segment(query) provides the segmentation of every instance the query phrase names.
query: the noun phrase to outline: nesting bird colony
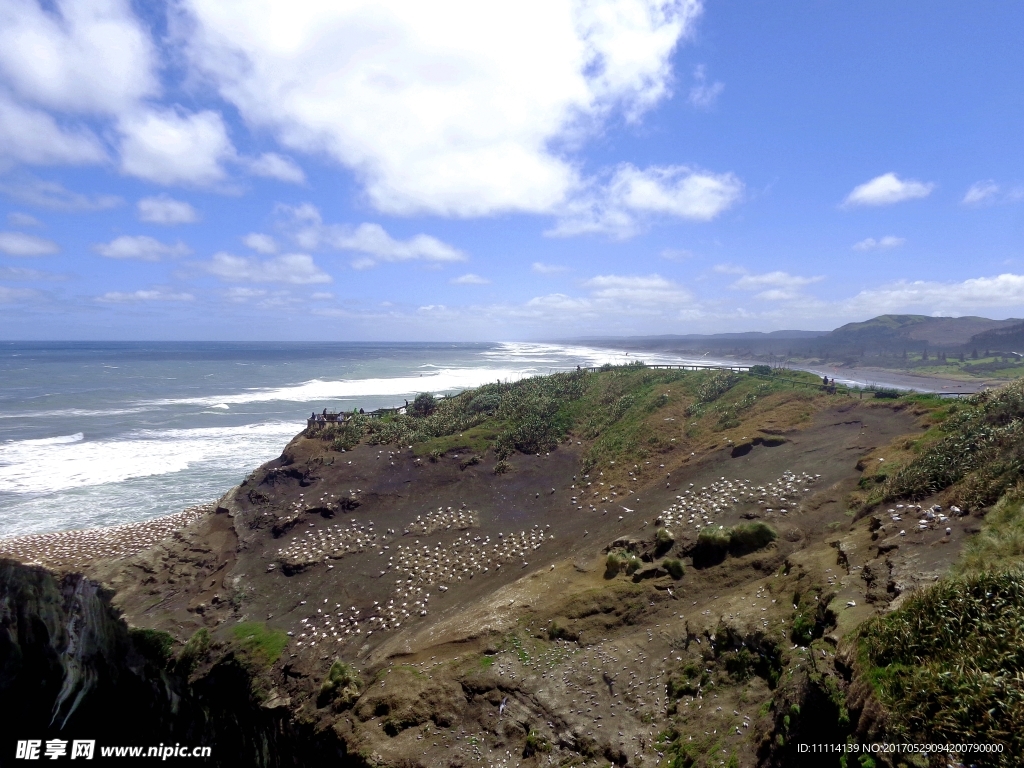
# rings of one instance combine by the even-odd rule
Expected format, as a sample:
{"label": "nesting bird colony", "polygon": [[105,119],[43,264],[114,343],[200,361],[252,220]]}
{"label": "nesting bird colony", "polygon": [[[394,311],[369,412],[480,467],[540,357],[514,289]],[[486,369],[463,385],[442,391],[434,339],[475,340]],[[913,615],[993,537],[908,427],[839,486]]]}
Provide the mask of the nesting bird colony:
{"label": "nesting bird colony", "polygon": [[[943,513],[941,505],[934,505],[924,510],[920,504],[907,505],[898,504],[893,508],[887,509],[891,519],[894,523],[903,522],[903,515],[918,517],[916,528],[911,529],[920,532],[933,529],[938,525],[943,525],[949,521],[949,516]],[[956,517],[964,514],[960,507],[954,505],[949,507],[949,512]],[[946,526],[945,531],[946,535],[951,534],[951,528]],[[899,531],[901,536],[906,536],[906,529]]]}
{"label": "nesting bird colony", "polygon": [[676,497],[676,502],[660,513],[657,523],[666,527],[692,525],[699,531],[702,527],[715,524],[714,518],[719,514],[733,509],[740,504],[755,504],[764,508],[765,512],[778,512],[784,514],[791,510],[802,495],[810,492],[810,486],[820,478],[820,474],[813,475],[805,472],[797,474],[787,469],[779,479],[767,485],[757,486],[746,480],[727,480],[724,476],[710,485],[697,489],[693,485],[681,495]]}
{"label": "nesting bird colony", "polygon": [[[359,636],[369,636],[376,632],[400,628],[404,622],[428,614],[431,587],[436,586],[440,593],[448,591],[450,584],[500,572],[502,565],[521,561],[521,567],[528,567],[527,556],[551,537],[545,528],[535,525],[531,530],[513,534],[499,533],[496,539],[464,534],[451,543],[398,545],[380,574],[383,579],[390,573],[396,577],[392,595],[384,604],[374,600],[371,610],[364,612],[354,605],[346,609],[336,603],[333,611],[318,607],[316,614],[302,619],[296,645],[300,647],[325,642],[341,643]],[[385,545],[378,553],[387,554],[389,547]]]}
{"label": "nesting bird colony", "polygon": [[464,507],[454,511],[451,506],[446,508],[441,507],[424,515],[418,515],[414,521],[405,529],[405,533],[416,535],[428,535],[440,530],[448,530],[452,529],[461,530],[479,526],[479,521],[476,513]]}
{"label": "nesting bird colony", "polygon": [[311,522],[304,535],[296,537],[290,545],[281,549],[278,554],[278,559],[285,569],[296,569],[331,559],[339,559],[348,553],[361,552],[372,547],[381,547],[372,521],[365,524],[359,524],[353,518],[349,525],[335,525],[317,529]]}
{"label": "nesting bird colony", "polygon": [[31,535],[0,540],[0,557],[7,557],[32,565],[40,565],[56,569],[79,569],[99,560],[116,560],[131,556],[149,548],[213,510],[214,505],[208,504],[191,507],[177,513],[147,521],[83,530],[73,530]]}

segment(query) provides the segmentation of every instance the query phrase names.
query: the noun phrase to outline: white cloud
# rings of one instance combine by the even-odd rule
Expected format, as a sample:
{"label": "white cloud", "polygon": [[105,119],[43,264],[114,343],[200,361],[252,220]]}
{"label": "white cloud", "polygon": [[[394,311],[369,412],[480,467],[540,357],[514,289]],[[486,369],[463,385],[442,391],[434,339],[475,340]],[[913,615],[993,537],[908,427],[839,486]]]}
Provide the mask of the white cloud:
{"label": "white cloud", "polygon": [[120,236],[108,243],[100,243],[93,246],[93,250],[101,256],[114,259],[135,259],[143,261],[155,262],[165,258],[173,258],[187,255],[191,253],[191,249],[180,241],[172,245],[165,244],[149,236]]}
{"label": "white cloud", "polygon": [[936,281],[901,281],[861,292],[847,302],[848,312],[867,316],[911,309],[917,309],[949,315],[964,311],[1024,307],[1024,275],[1007,273],[992,277],[971,278],[960,282],[945,283]]}
{"label": "white cloud", "polygon": [[[823,276],[808,277],[793,275],[783,271],[774,271],[769,273],[759,274],[744,274],[734,283],[730,287],[737,290],[756,291],[755,298],[770,301],[778,301],[791,300],[801,296],[801,289],[806,286],[824,280]],[[726,268],[717,271],[725,272]]]}
{"label": "white cloud", "polygon": [[104,210],[116,207],[123,202],[119,197],[111,195],[86,195],[68,190],[59,183],[30,178],[11,181],[0,181],[0,194],[34,206],[65,211],[89,211]]}
{"label": "white cloud", "polygon": [[107,292],[95,300],[102,303],[121,304],[158,301],[181,302],[193,301],[195,297],[190,293],[168,291],[160,289],[140,290],[133,292]]}
{"label": "white cloud", "polygon": [[61,275],[32,269],[17,267],[0,267],[0,279],[7,280],[27,281],[50,280],[59,280],[64,278]]}
{"label": "white cloud", "polygon": [[320,301],[325,300],[329,300],[334,298],[333,294],[329,292],[315,292],[310,295],[310,299]]}
{"label": "white cloud", "polygon": [[208,110],[191,114],[169,110],[148,110],[127,116],[119,122],[121,162],[121,169],[124,173],[163,185],[182,184],[206,186],[223,180],[226,175],[221,162],[234,158],[235,152],[220,114]]}
{"label": "white cloud", "polygon": [[17,288],[11,288],[0,285],[0,303],[14,303],[20,301],[29,300],[34,298],[38,295],[37,292],[31,289]]}
{"label": "white cloud", "polygon": [[9,232],[0,232],[0,252],[10,256],[27,257],[43,256],[58,253],[60,249],[55,242],[29,234],[7,231]]}
{"label": "white cloud", "polygon": [[540,262],[533,262],[531,268],[533,272],[544,275],[551,275],[565,272],[569,269],[565,266],[548,264]]}
{"label": "white cloud", "polygon": [[315,284],[332,282],[332,278],[315,264],[311,256],[304,254],[286,254],[265,260],[237,256],[222,252],[214,255],[211,261],[200,265],[208,272],[228,282],[245,282],[295,284]]}
{"label": "white cloud", "polygon": [[992,180],[986,180],[973,183],[966,193],[960,204],[971,207],[977,207],[999,203],[1017,202],[1024,199],[1024,188],[1020,187],[1006,188]]}
{"label": "white cloud", "polygon": [[159,90],[154,49],[147,33],[133,13],[129,0],[56,0],[44,3],[36,0],[1,0],[0,5],[0,74],[23,99],[62,112],[120,114],[143,98],[157,95]]}
{"label": "white cloud", "polygon": [[695,254],[691,251],[686,249],[668,248],[662,250],[659,255],[666,260],[675,261],[685,261],[695,257]]}
{"label": "white cloud", "polygon": [[671,281],[656,274],[645,276],[598,275],[588,280],[583,285],[591,290],[594,297],[616,303],[665,304],[673,304],[686,301],[691,298],[689,292]]}
{"label": "white cloud", "polygon": [[973,206],[982,205],[988,203],[993,202],[998,195],[1001,189],[999,185],[992,180],[976,182],[968,189],[962,201],[962,205]]}
{"label": "white cloud", "polygon": [[874,206],[889,205],[908,200],[927,197],[935,187],[934,183],[927,183],[914,180],[901,180],[895,173],[889,172],[856,187],[852,190],[843,203],[843,207],[862,206]]}
{"label": "white cloud", "polygon": [[277,252],[277,245],[273,237],[269,235],[258,233],[250,233],[242,238],[242,242],[251,249],[263,254],[272,254]]}
{"label": "white cloud", "polygon": [[[18,104],[0,91],[0,164],[17,162],[40,165],[101,163],[106,159],[106,153],[96,136],[89,130],[81,127],[69,128],[62,127],[52,116],[39,109]],[[2,33],[0,33],[0,50],[2,50]]]}
{"label": "white cloud", "polygon": [[462,285],[480,285],[491,284],[490,280],[472,273],[468,273],[451,280],[451,284]]}
{"label": "white cloud", "polygon": [[901,246],[906,242],[905,238],[888,235],[877,239],[870,237],[858,242],[851,247],[855,250],[862,251],[866,251],[878,249],[889,249]]}
{"label": "white cloud", "polygon": [[28,226],[42,226],[42,223],[34,217],[26,213],[14,211],[16,212],[9,212],[7,215],[8,222],[13,226],[25,227]]}
{"label": "white cloud", "polygon": [[702,64],[696,67],[694,73],[694,84],[690,89],[688,100],[691,105],[700,109],[708,109],[712,108],[725,87],[724,83],[717,81],[713,83],[707,83],[706,66]]}
{"label": "white cloud", "polygon": [[536,0],[438,5],[376,1],[266,4],[257,12],[244,0],[185,0],[175,24],[191,60],[251,125],[269,129],[284,146],[306,153],[325,153],[360,175],[371,204],[385,213],[475,216],[504,211],[549,212],[561,207],[580,183],[575,165],[552,148],[598,128],[614,112],[633,120],[670,93],[672,53],[702,10],[699,0]]}
{"label": "white cloud", "polygon": [[255,299],[261,298],[269,294],[266,290],[235,286],[227,289],[224,293],[225,298],[230,301],[236,303],[243,303]]}
{"label": "white cloud", "polygon": [[191,223],[196,223],[200,219],[198,212],[187,202],[173,199],[165,195],[140,199],[137,204],[138,217],[141,221],[164,225],[171,225]]}
{"label": "white cloud", "polygon": [[607,185],[598,185],[587,194],[581,196],[567,206],[560,220],[548,235],[565,236],[589,233],[603,233],[622,239],[635,235],[643,228],[645,220],[653,215],[663,215],[698,221],[710,221],[735,204],[742,196],[744,184],[732,173],[718,174],[696,171],[685,166],[654,166],[641,170],[627,162],[618,166]]}
{"label": "white cloud", "polygon": [[275,153],[265,153],[256,158],[244,160],[243,163],[253,175],[270,178],[289,183],[301,184],[305,182],[305,175],[302,169],[292,160]]}
{"label": "white cloud", "polygon": [[465,261],[466,255],[454,247],[428,235],[418,234],[406,240],[398,240],[390,236],[381,225],[373,223],[364,223],[354,228],[346,225],[325,225],[316,206],[307,203],[296,207],[282,206],[278,207],[289,219],[286,225],[301,247],[309,250],[325,247],[341,250],[354,251],[365,255],[354,262],[353,266],[359,270],[374,266],[378,262],[398,262],[416,260],[438,263],[449,263]]}

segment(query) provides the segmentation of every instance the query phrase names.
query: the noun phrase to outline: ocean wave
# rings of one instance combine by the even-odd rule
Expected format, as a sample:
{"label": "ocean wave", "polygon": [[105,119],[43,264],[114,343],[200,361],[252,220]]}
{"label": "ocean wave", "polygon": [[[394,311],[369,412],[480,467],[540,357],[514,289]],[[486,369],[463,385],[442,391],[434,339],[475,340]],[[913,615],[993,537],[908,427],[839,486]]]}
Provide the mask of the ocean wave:
{"label": "ocean wave", "polygon": [[34,419],[58,417],[67,418],[75,417],[118,416],[142,413],[152,410],[152,407],[139,406],[127,408],[91,409],[63,408],[58,410],[32,411],[0,413],[0,419],[30,418]]}
{"label": "ocean wave", "polygon": [[467,367],[463,368],[449,367],[417,375],[406,375],[386,378],[346,379],[331,380],[315,379],[284,387],[255,389],[235,394],[151,401],[152,405],[196,405],[208,407],[277,401],[304,402],[347,401],[371,397],[406,397],[421,392],[441,393],[476,387],[489,382],[513,380],[536,374],[537,370],[532,368]]}
{"label": "ocean wave", "polygon": [[[17,442],[22,445],[40,446],[61,445],[79,442],[84,440],[84,433],[78,432],[71,435],[57,436],[49,438],[41,438],[18,441],[5,441],[11,443]],[[0,446],[0,455],[2,455],[2,446]]]}
{"label": "ocean wave", "polygon": [[304,425],[291,422],[266,422],[247,426],[161,430],[134,430],[121,437],[94,441],[55,439],[9,441],[0,445],[0,490],[20,494],[43,494],[180,472],[199,465],[211,465],[244,473],[279,454],[284,443],[301,430]]}

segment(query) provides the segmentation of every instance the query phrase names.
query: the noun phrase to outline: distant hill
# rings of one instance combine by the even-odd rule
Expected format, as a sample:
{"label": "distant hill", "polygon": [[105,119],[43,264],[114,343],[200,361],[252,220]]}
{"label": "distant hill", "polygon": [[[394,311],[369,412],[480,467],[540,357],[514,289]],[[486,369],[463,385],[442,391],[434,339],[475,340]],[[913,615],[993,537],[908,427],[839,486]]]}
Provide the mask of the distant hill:
{"label": "distant hill", "polygon": [[1001,352],[1013,352],[1020,353],[1024,352],[1024,322],[1015,322],[1014,324],[991,329],[978,334],[971,339],[971,344],[977,348]]}
{"label": "distant hill", "polygon": [[782,330],[770,332],[751,332],[708,334],[669,334],[650,336],[577,338],[573,341],[602,345],[631,347],[648,350],[717,352],[731,354],[764,355],[768,354],[852,357],[900,354],[905,351],[919,351],[923,349],[970,350],[974,348],[1004,351],[1024,351],[1024,320],[1014,318],[998,320],[975,316],[953,317],[937,317],[907,314],[886,314],[865,321],[847,324],[830,331]]}
{"label": "distant hill", "polygon": [[916,346],[926,345],[941,347],[958,347],[974,343],[972,339],[981,334],[1021,325],[1022,321],[1018,319],[994,320],[976,316],[952,317],[933,317],[921,315],[882,315],[866,321],[844,325],[828,334],[828,340],[843,345],[880,345],[889,346],[901,342],[920,342]]}

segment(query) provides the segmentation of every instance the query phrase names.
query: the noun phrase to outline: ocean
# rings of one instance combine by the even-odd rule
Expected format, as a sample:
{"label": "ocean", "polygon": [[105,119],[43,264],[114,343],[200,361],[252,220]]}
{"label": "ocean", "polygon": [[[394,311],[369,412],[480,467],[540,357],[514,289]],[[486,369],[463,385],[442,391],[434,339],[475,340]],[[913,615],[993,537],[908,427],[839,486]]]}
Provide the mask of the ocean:
{"label": "ocean", "polygon": [[[569,345],[518,343],[186,343],[0,342],[0,537],[139,522],[217,499],[257,466],[279,455],[313,410],[394,407],[422,392],[453,393],[489,382],[635,359],[622,351]],[[678,357],[643,353],[647,363],[699,362]]]}

